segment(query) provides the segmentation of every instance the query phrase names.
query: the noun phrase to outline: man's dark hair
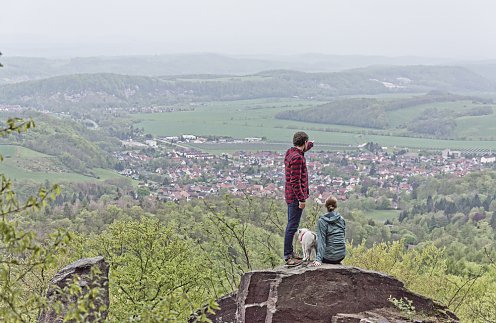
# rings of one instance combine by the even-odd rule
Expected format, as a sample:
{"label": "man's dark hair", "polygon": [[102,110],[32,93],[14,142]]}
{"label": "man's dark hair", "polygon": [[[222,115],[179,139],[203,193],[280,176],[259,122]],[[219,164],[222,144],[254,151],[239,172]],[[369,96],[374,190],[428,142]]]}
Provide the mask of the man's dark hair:
{"label": "man's dark hair", "polygon": [[304,132],[296,132],[293,137],[293,142],[294,146],[301,146],[305,144],[305,142],[309,140],[309,139],[308,135]]}

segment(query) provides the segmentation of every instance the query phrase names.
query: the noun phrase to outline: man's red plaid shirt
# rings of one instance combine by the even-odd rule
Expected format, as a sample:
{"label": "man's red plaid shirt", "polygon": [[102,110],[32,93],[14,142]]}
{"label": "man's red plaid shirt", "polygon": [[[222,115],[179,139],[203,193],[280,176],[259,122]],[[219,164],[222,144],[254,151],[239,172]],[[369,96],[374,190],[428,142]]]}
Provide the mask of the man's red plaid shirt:
{"label": "man's red plaid shirt", "polygon": [[306,162],[303,151],[295,147],[291,147],[286,153],[285,158],[285,199],[288,204],[296,200],[303,202],[309,197],[308,180],[308,176]]}

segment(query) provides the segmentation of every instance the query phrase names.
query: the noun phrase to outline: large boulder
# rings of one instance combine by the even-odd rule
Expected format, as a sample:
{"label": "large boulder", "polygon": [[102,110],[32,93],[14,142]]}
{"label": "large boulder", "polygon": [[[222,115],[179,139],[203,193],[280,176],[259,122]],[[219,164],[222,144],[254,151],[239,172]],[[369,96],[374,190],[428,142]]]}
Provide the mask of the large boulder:
{"label": "large boulder", "polygon": [[[390,322],[459,322],[458,318],[445,307],[429,299],[406,290],[402,282],[382,273],[338,265],[324,265],[316,268],[279,269],[248,272],[243,276],[236,298],[230,297],[222,299],[221,310],[211,318],[214,322],[223,323],[260,322],[264,323],[289,322]],[[389,299],[403,300],[400,306],[394,305]],[[408,306],[410,300],[415,309]]]}
{"label": "large boulder", "polygon": [[[63,322],[66,315],[71,307],[78,303],[86,306],[91,304],[92,308],[88,308],[88,312],[85,320],[90,322],[99,321],[104,321],[107,315],[109,306],[109,299],[108,278],[109,266],[105,261],[103,257],[97,257],[80,259],[61,269],[51,280],[47,295],[49,305],[48,309],[42,312],[38,319],[38,322]],[[75,294],[70,292],[72,283],[77,276],[79,278],[78,283],[81,290],[81,294]],[[90,290],[97,291],[96,297],[89,299],[85,298]],[[57,314],[55,307],[60,307],[61,311]]]}

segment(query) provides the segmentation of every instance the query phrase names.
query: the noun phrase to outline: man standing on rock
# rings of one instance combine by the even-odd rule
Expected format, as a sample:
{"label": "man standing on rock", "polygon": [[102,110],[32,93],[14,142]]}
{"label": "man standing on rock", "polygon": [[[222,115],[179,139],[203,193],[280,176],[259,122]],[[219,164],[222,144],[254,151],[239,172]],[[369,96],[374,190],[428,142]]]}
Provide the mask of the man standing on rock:
{"label": "man standing on rock", "polygon": [[309,196],[308,181],[308,173],[304,153],[313,147],[313,142],[309,141],[308,135],[304,132],[296,132],[293,137],[293,143],[294,147],[290,148],[286,153],[285,158],[285,199],[288,206],[288,222],[285,233],[284,250],[284,258],[287,266],[296,266],[302,263],[301,257],[295,257],[293,250],[293,238],[298,228],[306,200]]}

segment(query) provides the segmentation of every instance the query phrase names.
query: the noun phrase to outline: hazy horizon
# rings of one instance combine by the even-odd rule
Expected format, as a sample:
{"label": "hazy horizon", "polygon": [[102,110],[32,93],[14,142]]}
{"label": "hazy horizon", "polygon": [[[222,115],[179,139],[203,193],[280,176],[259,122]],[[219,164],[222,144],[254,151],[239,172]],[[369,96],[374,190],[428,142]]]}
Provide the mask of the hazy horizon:
{"label": "hazy horizon", "polygon": [[496,58],[496,46],[489,40],[494,38],[496,31],[491,20],[496,4],[482,0],[470,2],[440,0],[435,2],[424,0],[412,1],[379,0],[371,2],[364,0],[351,0],[346,2],[315,0],[304,3],[275,0],[266,3],[259,0],[247,2],[236,2],[224,0],[215,0],[204,2],[196,0],[172,1],[147,0],[143,1],[128,1],[107,0],[104,5],[99,1],[73,2],[21,0],[2,4],[0,16],[0,49],[6,57],[20,56],[29,57],[67,57],[152,55],[211,53],[240,56],[275,55],[299,55],[309,53],[329,55],[353,55],[368,56],[449,58],[463,60],[483,60]]}

